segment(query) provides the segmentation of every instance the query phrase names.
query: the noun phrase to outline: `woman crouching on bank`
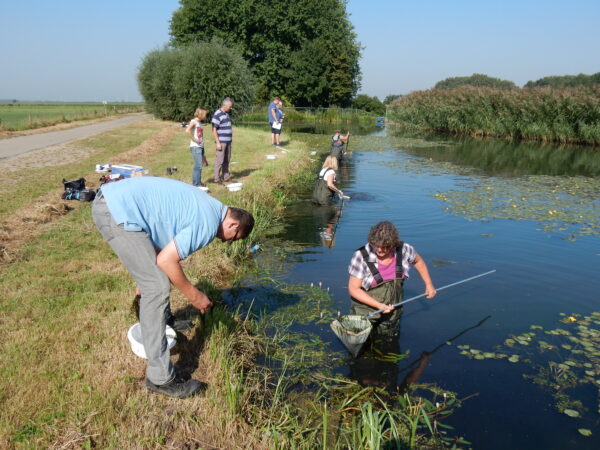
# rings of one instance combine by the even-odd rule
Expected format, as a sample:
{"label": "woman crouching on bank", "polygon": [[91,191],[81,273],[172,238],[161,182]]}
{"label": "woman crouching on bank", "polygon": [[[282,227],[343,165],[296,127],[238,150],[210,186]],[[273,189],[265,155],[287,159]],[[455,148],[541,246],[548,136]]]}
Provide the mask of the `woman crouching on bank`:
{"label": "woman crouching on bank", "polygon": [[388,221],[382,221],[371,228],[368,237],[368,244],[358,249],[353,255],[348,270],[350,274],[349,278],[348,287],[351,298],[351,315],[364,315],[385,307],[385,311],[370,318],[378,334],[388,336],[399,333],[399,322],[402,312],[402,306],[395,309],[392,305],[403,300],[403,287],[404,279],[408,277],[411,263],[418,272],[425,285],[426,298],[433,298],[436,294],[436,290],[432,282],[425,262],[412,246],[401,241],[394,225]]}

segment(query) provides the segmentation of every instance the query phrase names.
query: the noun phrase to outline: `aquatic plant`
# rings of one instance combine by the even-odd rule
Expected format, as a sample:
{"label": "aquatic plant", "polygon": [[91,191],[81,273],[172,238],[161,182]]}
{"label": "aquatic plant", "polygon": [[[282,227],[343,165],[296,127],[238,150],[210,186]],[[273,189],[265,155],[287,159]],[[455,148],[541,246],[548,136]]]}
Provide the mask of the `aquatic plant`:
{"label": "aquatic plant", "polygon": [[[582,418],[586,416],[585,398],[578,397],[582,392],[574,388],[589,385],[600,391],[600,312],[593,312],[586,316],[561,313],[563,323],[566,327],[547,330],[538,325],[531,325],[530,331],[517,335],[511,335],[492,351],[487,352],[464,345],[457,346],[461,354],[471,359],[481,360],[488,359],[505,359],[512,363],[525,363],[530,370],[522,376],[539,386],[550,391],[555,399],[555,406],[558,411],[574,418]],[[600,395],[598,399],[597,412],[600,413]]]}

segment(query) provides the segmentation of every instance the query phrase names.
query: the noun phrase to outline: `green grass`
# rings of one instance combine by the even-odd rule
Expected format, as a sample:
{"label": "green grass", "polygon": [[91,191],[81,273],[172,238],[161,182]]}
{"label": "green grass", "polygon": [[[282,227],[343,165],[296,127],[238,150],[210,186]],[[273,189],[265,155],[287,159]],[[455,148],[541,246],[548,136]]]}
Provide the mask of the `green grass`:
{"label": "green grass", "polygon": [[[322,383],[302,366],[316,366],[332,356],[314,342],[297,347],[299,337],[290,333],[284,324],[277,325],[273,316],[243,316],[227,309],[220,299],[221,289],[229,288],[248,266],[247,247],[273,233],[297,187],[314,176],[319,161],[312,161],[308,151],[315,148],[293,138],[288,145],[290,152],[271,162],[263,157],[272,151],[268,132],[235,128],[232,175],[245,184],[242,191],[230,194],[221,186],[210,185],[212,193],[227,204],[249,208],[255,215],[257,224],[250,239],[230,245],[217,241],[191,256],[183,266],[187,274],[217,305],[203,318],[194,313],[180,294],[174,291],[171,299],[174,311],[186,311],[196,322],[196,328],[176,347],[176,366],[209,384],[204,395],[181,401],[149,394],[141,388],[146,363],[132,355],[124,333],[136,319],[132,312],[134,282],[98,233],[90,217],[90,204],[84,204],[70,213],[40,227],[39,233],[21,247],[19,261],[2,267],[1,289],[0,396],[0,448],[39,448],[58,447],[110,448],[171,447],[272,448],[374,448],[382,442],[401,448],[416,448],[434,443],[425,421],[439,413],[430,403],[408,403],[399,411],[388,410],[371,389],[364,389],[344,379],[333,383]],[[192,160],[183,130],[156,149],[140,154],[135,161],[161,176],[166,167],[178,166],[175,178],[190,181]],[[155,121],[146,121],[86,141],[105,159],[122,159],[132,146],[147,145],[156,139]],[[277,370],[255,363],[259,355],[276,363]],[[322,302],[329,295],[314,287],[306,291]],[[70,168],[74,176],[81,175],[88,165]],[[51,194],[52,186],[27,193],[29,200],[45,189]],[[208,156],[212,168],[214,149],[207,148]],[[299,393],[299,383],[307,383],[308,389]],[[13,196],[1,194],[3,202]]]}
{"label": "green grass", "polygon": [[105,105],[101,103],[18,103],[0,103],[0,130],[14,131],[38,128],[59,123],[67,123],[72,121],[98,118],[120,114],[144,111],[144,105],[140,103],[109,103]]}

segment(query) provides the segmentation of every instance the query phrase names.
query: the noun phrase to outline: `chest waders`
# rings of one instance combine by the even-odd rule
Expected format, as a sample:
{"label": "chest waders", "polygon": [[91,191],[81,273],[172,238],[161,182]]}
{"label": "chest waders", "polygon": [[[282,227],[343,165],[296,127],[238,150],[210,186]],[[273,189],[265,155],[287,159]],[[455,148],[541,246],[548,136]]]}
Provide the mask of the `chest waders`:
{"label": "chest waders", "polygon": [[[376,300],[387,305],[391,305],[400,302],[403,298],[403,286],[404,278],[402,268],[402,254],[403,242],[396,249],[396,278],[392,280],[384,281],[374,262],[368,262],[368,252],[364,246],[359,249],[367,265],[377,284],[365,291]],[[399,324],[403,311],[402,306],[394,309],[390,314],[377,314],[369,318],[373,326],[376,335],[388,336],[399,333]],[[377,310],[353,298],[351,298],[351,305],[350,314],[355,315],[365,315]]]}
{"label": "chest waders", "polygon": [[338,161],[338,162],[342,159],[343,153],[343,143],[337,141],[332,144],[332,146],[330,154],[335,157]]}
{"label": "chest waders", "polygon": [[333,191],[329,189],[325,177],[331,169],[328,169],[323,175],[318,177],[315,181],[315,184],[313,189],[312,198],[313,203],[320,205],[329,205],[333,196]]}

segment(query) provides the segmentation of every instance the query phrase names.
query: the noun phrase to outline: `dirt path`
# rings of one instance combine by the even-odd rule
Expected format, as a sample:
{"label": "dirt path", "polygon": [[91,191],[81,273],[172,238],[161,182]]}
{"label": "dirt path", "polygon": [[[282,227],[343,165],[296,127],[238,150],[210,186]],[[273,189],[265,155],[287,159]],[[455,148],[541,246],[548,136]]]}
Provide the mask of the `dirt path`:
{"label": "dirt path", "polygon": [[133,122],[149,118],[152,115],[146,114],[123,117],[115,120],[106,121],[58,131],[52,131],[30,135],[0,140],[0,160],[5,159],[9,159],[32,151],[63,144],[76,140],[82,139],[126,125]]}

